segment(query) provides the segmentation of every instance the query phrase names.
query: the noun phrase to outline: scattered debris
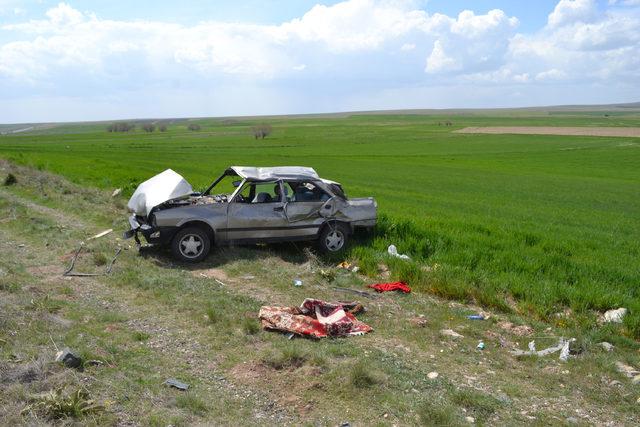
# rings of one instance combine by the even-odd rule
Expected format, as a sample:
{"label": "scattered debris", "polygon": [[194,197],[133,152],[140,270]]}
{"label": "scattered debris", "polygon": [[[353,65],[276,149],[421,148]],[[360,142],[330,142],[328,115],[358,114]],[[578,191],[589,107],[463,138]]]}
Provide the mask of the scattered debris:
{"label": "scattered debris", "polygon": [[368,285],[367,287],[374,289],[378,292],[399,291],[403,293],[410,293],[411,289],[407,285],[406,283],[402,282],[393,282],[391,283],[387,283]]}
{"label": "scattered debris", "polygon": [[465,317],[470,320],[485,320],[485,317],[483,315],[479,314],[475,314],[473,315],[469,315]]}
{"label": "scattered debris", "polygon": [[401,259],[410,260],[410,258],[408,255],[404,254],[399,254],[395,245],[394,246],[393,244],[388,247],[388,254],[392,256],[397,257]]}
{"label": "scattered debris", "polygon": [[189,385],[178,380],[173,378],[169,378],[171,379],[168,379],[163,383],[171,387],[184,391],[188,390],[189,386]]}
{"label": "scattered debris", "polygon": [[326,280],[330,282],[334,281],[336,277],[336,273],[334,270],[330,269],[324,270],[326,269],[320,269],[319,272],[320,276],[324,278]]}
{"label": "scattered debris", "polygon": [[294,279],[294,286],[299,287],[301,287],[303,284],[302,280],[300,279]]}
{"label": "scattered debris", "polygon": [[107,229],[87,239],[88,240],[92,240],[97,239],[106,235],[114,231],[112,230],[114,229]]}
{"label": "scattered debris", "polygon": [[7,186],[15,185],[17,182],[17,178],[11,173],[9,173],[6,177],[4,181],[4,185]]}
{"label": "scattered debris", "polygon": [[370,298],[376,298],[379,296],[368,292],[355,289],[339,287],[333,287],[333,289],[341,291],[353,293]]}
{"label": "scattered debris", "polygon": [[483,341],[479,341],[478,346],[477,344],[476,349],[480,350],[484,350],[486,347],[484,342]]}
{"label": "scattered debris", "polygon": [[475,418],[471,417],[472,416],[467,416],[466,418],[465,416],[465,421],[467,421],[469,423],[474,424],[475,422]]}
{"label": "scattered debris", "polygon": [[378,264],[378,272],[381,277],[386,279],[390,277],[390,273],[389,269],[387,265],[383,263],[379,263],[381,264]]}
{"label": "scattered debris", "polygon": [[598,344],[606,351],[609,352],[613,350],[615,346],[610,343],[606,342],[602,342]]}
{"label": "scattered debris", "polygon": [[120,254],[122,250],[121,246],[118,248],[113,258],[108,265],[104,273],[91,273],[73,272],[74,267],[78,257],[84,246],[84,243],[82,242],[72,258],[69,268],[63,272],[63,276],[88,277],[108,275],[111,273],[114,264],[117,258]]}
{"label": "scattered debris", "polygon": [[425,320],[424,315],[420,315],[420,316],[413,318],[409,319],[409,321],[418,327],[426,327],[428,323],[426,319]]}
{"label": "scattered debris", "polygon": [[440,333],[441,335],[446,336],[453,338],[463,338],[464,336],[456,332],[451,329],[444,329],[440,331]]}
{"label": "scattered debris", "polygon": [[[559,358],[560,360],[565,362],[568,361],[570,354],[570,346],[571,340],[564,342],[564,345],[561,350]],[[575,339],[572,340],[575,341]]]}
{"label": "scattered debris", "polygon": [[640,370],[638,370],[633,367],[622,362],[619,361],[615,363],[617,371],[631,379],[634,384],[640,383]]}
{"label": "scattered debris", "polygon": [[427,374],[427,377],[430,379],[434,379],[438,378],[439,374],[438,372],[432,371]]}
{"label": "scattered debris", "polygon": [[116,188],[118,189],[115,189],[112,193],[111,197],[115,197],[121,194],[122,190],[121,188]]}
{"label": "scattered debris", "polygon": [[94,359],[93,359],[85,362],[85,366],[100,366],[104,365],[104,362],[100,360]]}
{"label": "scattered debris", "polygon": [[540,356],[545,356],[556,352],[561,351],[560,359],[564,361],[568,360],[569,354],[569,349],[570,343],[575,341],[575,337],[567,340],[560,338],[558,344],[554,346],[549,347],[543,350],[536,351],[535,341],[529,342],[528,347],[528,351],[525,351],[517,349],[510,351],[515,356],[529,356],[533,355]]}
{"label": "scattered debris", "polygon": [[63,363],[67,368],[82,369],[82,359],[71,352],[70,348],[65,348],[62,350],[57,352],[55,360],[57,362]]}
{"label": "scattered debris", "polygon": [[623,317],[627,314],[628,310],[625,308],[617,308],[619,309],[614,309],[606,311],[604,314],[604,322],[607,323],[622,323],[623,319]]}
{"label": "scattered debris", "polygon": [[498,323],[498,326],[504,330],[512,333],[518,336],[527,336],[531,335],[534,331],[530,326],[524,325],[515,326],[510,322],[503,321]]}
{"label": "scattered debris", "polygon": [[356,302],[329,302],[313,299],[305,299],[300,307],[288,307],[266,306],[261,307],[259,315],[264,329],[280,331],[315,338],[357,335],[362,335],[373,330],[370,326],[356,319],[353,314],[364,310],[363,306]]}

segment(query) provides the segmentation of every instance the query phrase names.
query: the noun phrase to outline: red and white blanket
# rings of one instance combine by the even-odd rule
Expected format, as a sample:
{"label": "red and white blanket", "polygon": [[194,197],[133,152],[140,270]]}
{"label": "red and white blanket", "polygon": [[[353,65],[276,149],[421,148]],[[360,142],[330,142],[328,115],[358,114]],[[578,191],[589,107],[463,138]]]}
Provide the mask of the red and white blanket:
{"label": "red and white blanket", "polygon": [[288,307],[262,306],[259,313],[263,328],[267,329],[293,333],[314,338],[335,337],[354,335],[360,335],[372,331],[371,327],[355,318],[353,313],[361,310],[362,306],[354,302],[339,302],[335,303],[312,299],[305,299],[301,307]]}

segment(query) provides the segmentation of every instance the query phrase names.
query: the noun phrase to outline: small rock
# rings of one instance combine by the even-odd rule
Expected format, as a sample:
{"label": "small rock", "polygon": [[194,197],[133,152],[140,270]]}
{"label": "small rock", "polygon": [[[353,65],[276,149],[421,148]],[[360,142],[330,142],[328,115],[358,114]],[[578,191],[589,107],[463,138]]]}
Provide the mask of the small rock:
{"label": "small rock", "polygon": [[622,318],[626,315],[628,310],[625,308],[617,308],[619,309],[614,309],[606,311],[604,314],[604,322],[609,323],[622,323]]}
{"label": "small rock", "polygon": [[427,377],[430,379],[436,379],[439,375],[439,373],[434,371],[427,373]]}
{"label": "small rock", "polygon": [[598,344],[604,349],[604,350],[608,352],[613,350],[614,346],[611,344],[607,342],[602,342]]}
{"label": "small rock", "polygon": [[114,190],[111,196],[111,197],[115,197],[119,195],[120,193],[121,195],[122,189],[120,188],[118,188]]}
{"label": "small rock", "polygon": [[451,329],[444,329],[440,331],[440,333],[441,335],[446,336],[453,338],[463,338],[464,336],[456,332]]}
{"label": "small rock", "polygon": [[467,422],[472,424],[475,423],[475,419],[473,417],[469,416],[468,416],[466,417],[465,418],[465,419]]}

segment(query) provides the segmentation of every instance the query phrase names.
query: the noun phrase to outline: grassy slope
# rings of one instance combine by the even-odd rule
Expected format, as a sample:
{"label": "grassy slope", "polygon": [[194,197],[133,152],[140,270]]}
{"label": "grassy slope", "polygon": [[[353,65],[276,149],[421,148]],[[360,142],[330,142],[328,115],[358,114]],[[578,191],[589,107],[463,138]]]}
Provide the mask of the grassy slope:
{"label": "grassy slope", "polygon": [[[464,318],[478,308],[451,303],[420,293],[363,298],[368,313],[358,316],[376,329],[363,337],[315,341],[300,339],[289,341],[284,335],[260,331],[255,314],[262,304],[298,305],[303,298],[346,299],[355,296],[332,290],[333,286],[359,288],[383,277],[368,278],[335,270],[336,278],[331,284],[317,272],[332,266],[304,254],[294,245],[260,248],[217,249],[204,263],[193,266],[176,264],[164,252],[148,251],[141,257],[114,233],[90,242],[86,238],[108,227],[120,228],[124,222],[123,198],[111,199],[109,192],[75,186],[56,176],[0,163],[0,170],[16,174],[19,184],[0,188],[0,418],[7,425],[47,423],[48,411],[33,406],[42,391],[83,389],[105,409],[63,424],[100,425],[337,425],[348,420],[353,425],[469,425],[463,418],[472,416],[479,425],[548,425],[592,424],[638,425],[637,386],[614,370],[616,361],[639,366],[637,346],[626,346],[615,324],[586,334],[532,322],[534,333],[523,337],[501,329],[498,320],[524,321],[519,315],[494,315],[484,323]],[[516,359],[507,352],[512,345],[523,349],[534,338],[541,349],[567,334],[578,337],[583,352],[563,364],[556,357]],[[110,277],[64,278],[61,274],[80,240],[87,241],[87,248],[77,264],[77,271],[100,271],[118,245],[125,246]],[[104,362],[80,373],[52,362],[56,346],[69,346],[85,358]],[[191,384],[187,394],[161,385],[170,376]],[[465,335],[456,341],[440,335],[438,331],[451,328]],[[617,345],[609,354],[596,344],[604,338]],[[411,321],[421,315],[427,326],[423,328]],[[301,288],[291,286],[296,276],[305,282]],[[487,343],[484,351],[474,350],[480,339]],[[219,277],[227,286],[218,285],[210,276]],[[426,377],[432,371],[440,373],[436,380]]]}
{"label": "grassy slope", "polygon": [[[107,188],[124,187],[128,193],[141,181],[169,166],[181,173],[196,187],[203,187],[229,164],[265,165],[300,164],[315,167],[321,175],[341,181],[351,196],[375,195],[386,218],[371,245],[353,249],[367,272],[372,272],[389,242],[421,262],[442,265],[438,271],[427,274],[417,265],[398,265],[395,274],[417,286],[445,296],[475,301],[505,310],[512,310],[511,296],[520,302],[516,309],[550,321],[567,305],[578,314],[572,320],[583,327],[593,327],[596,316],[591,310],[602,310],[623,305],[633,310],[627,321],[627,333],[640,338],[640,267],[638,263],[640,226],[636,216],[640,209],[640,152],[637,141],[624,138],[509,135],[462,135],[449,132],[464,126],[498,125],[639,126],[640,120],[635,114],[607,116],[589,113],[575,114],[487,116],[469,114],[450,117],[416,115],[358,116],[335,119],[271,119],[276,133],[266,141],[253,141],[249,135],[250,120],[224,125],[221,120],[200,120],[202,132],[187,132],[184,124],[173,125],[166,134],[108,134],[99,127],[65,125],[46,134],[6,136],[0,139],[0,156],[60,173],[76,181]],[[454,127],[437,126],[449,118]]]}

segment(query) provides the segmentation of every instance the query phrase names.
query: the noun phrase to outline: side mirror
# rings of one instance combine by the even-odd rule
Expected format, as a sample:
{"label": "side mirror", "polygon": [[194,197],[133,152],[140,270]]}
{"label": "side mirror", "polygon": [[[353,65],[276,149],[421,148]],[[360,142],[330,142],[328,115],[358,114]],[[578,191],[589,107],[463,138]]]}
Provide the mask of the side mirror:
{"label": "side mirror", "polygon": [[232,182],[233,188],[234,186],[236,188],[240,186],[241,182],[240,180],[237,180]]}

